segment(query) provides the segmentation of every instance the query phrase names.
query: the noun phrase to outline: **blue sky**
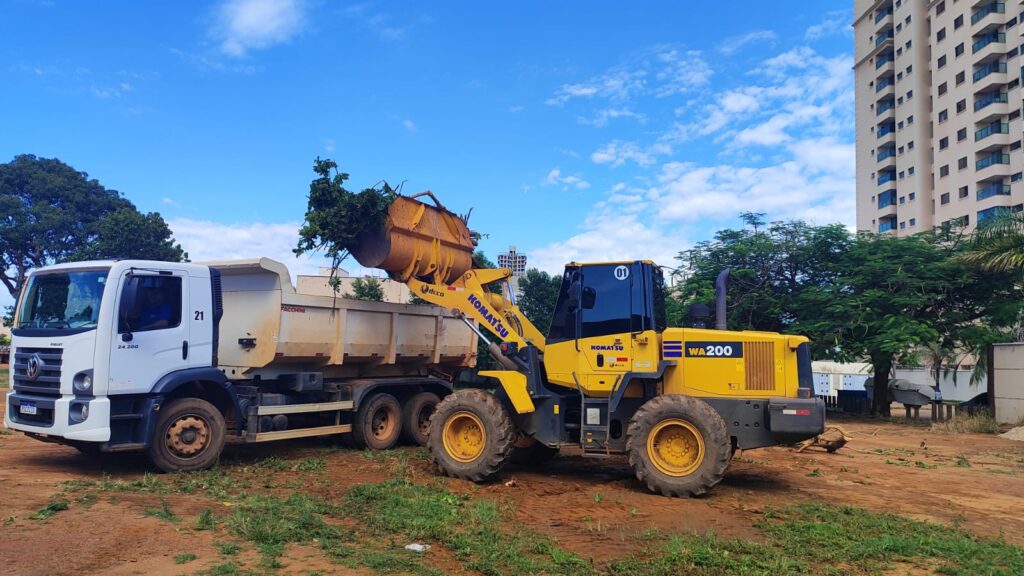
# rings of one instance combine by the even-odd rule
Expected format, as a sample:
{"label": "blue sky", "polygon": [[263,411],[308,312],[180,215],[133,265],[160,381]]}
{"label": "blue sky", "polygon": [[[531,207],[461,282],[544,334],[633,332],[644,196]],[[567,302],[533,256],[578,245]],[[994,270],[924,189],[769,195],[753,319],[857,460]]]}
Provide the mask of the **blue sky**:
{"label": "blue sky", "polygon": [[384,179],[411,192],[430,189],[458,213],[473,208],[471,226],[487,235],[480,246],[492,257],[512,243],[528,254],[532,264],[554,272],[566,261],[648,257],[672,266],[675,253],[735,222],[741,210],[765,211],[773,218],[801,217],[819,223],[854,223],[854,175],[851,6],[849,0],[746,2],[351,3],[292,0],[233,0],[215,3],[80,2],[9,0],[0,3],[0,162],[22,152],[61,159],[123,193],[143,211],[160,211],[194,260],[265,255],[288,259],[293,272],[313,271],[320,261],[288,257],[304,212],[314,156],[336,158],[358,189]]}

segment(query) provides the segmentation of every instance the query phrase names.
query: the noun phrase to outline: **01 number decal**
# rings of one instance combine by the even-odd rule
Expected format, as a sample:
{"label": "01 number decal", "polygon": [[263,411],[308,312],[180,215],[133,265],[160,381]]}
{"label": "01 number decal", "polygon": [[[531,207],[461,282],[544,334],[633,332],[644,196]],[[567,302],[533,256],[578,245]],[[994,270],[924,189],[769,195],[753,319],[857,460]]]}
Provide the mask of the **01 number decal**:
{"label": "01 number decal", "polygon": [[684,348],[686,357],[723,358],[743,358],[743,344],[740,342],[686,342]]}

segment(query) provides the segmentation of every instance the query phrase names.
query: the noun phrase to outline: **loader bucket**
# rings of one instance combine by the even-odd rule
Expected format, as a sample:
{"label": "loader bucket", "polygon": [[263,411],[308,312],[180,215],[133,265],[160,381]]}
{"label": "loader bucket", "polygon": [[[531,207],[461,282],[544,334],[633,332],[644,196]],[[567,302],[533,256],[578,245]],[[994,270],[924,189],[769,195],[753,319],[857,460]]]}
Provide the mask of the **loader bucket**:
{"label": "loader bucket", "polygon": [[[475,244],[465,219],[445,209],[429,191],[408,197],[399,195],[390,206],[385,229],[363,235],[349,251],[363,267],[383,269],[396,281],[404,282],[413,277],[434,284],[449,284],[472,268],[472,256]],[[435,202],[433,207],[416,198],[427,195]]]}

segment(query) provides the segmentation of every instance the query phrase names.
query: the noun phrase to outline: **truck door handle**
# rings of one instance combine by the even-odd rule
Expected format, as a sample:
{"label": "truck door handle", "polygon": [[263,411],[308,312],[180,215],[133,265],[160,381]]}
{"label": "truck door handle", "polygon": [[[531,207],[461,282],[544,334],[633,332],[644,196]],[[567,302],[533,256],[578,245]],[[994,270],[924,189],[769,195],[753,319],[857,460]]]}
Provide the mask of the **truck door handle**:
{"label": "truck door handle", "polygon": [[182,358],[183,360],[187,360],[188,356],[188,341],[183,341],[182,348]]}
{"label": "truck door handle", "polygon": [[604,358],[603,354],[599,353],[596,358],[596,363],[598,367],[603,367],[604,365]]}

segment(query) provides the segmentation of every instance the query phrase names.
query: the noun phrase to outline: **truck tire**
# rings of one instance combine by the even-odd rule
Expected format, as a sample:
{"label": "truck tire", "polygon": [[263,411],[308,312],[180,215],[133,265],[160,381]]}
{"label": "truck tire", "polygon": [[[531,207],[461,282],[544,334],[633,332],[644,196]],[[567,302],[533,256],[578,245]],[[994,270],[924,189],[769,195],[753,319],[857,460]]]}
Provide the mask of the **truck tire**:
{"label": "truck tire", "polygon": [[732,444],[724,420],[709,404],[696,398],[682,395],[663,395],[651,399],[640,407],[630,421],[627,432],[627,450],[630,464],[636,473],[636,477],[652,491],[666,496],[691,497],[704,495],[722,479],[732,454]]}
{"label": "truck tire", "polygon": [[439,403],[430,421],[430,431],[427,444],[434,462],[443,475],[477,482],[483,482],[495,476],[509,460],[513,452],[516,436],[511,417],[495,396],[479,389],[466,389],[454,392]]}
{"label": "truck tire", "polygon": [[354,447],[360,449],[385,450],[394,446],[399,439],[402,429],[402,409],[396,398],[390,394],[384,393],[379,393],[372,395],[363,401],[355,416],[352,428],[351,440]]}
{"label": "truck tire", "polygon": [[225,421],[219,410],[207,401],[196,398],[181,398],[167,402],[159,411],[153,437],[148,452],[150,459],[158,469],[165,472],[180,471],[195,471],[209,468],[217,463],[224,445],[226,433]]}
{"label": "truck tire", "polygon": [[439,396],[431,392],[420,392],[407,400],[403,406],[402,417],[402,437],[406,442],[420,446],[426,446],[429,431],[430,419],[440,401]]}
{"label": "truck tire", "polygon": [[530,437],[522,437],[515,445],[513,453],[511,457],[511,463],[519,466],[528,467],[540,466],[548,461],[558,454],[560,448],[553,448],[541,443]]}

